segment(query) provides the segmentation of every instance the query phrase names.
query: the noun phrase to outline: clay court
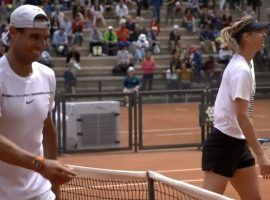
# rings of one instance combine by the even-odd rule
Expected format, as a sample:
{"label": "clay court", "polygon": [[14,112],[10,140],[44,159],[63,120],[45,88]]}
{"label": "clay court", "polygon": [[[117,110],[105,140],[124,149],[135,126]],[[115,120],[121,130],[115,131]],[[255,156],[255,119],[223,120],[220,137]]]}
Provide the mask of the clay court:
{"label": "clay court", "polygon": [[[149,170],[156,171],[170,177],[181,180],[196,185],[201,186],[203,177],[203,174],[200,168],[201,164],[201,151],[196,148],[190,148],[186,149],[176,148],[178,149],[148,150],[142,150],[137,153],[130,151],[118,151],[98,153],[64,154],[59,159],[66,163],[70,164],[101,168],[127,170]],[[169,144],[200,143],[200,133],[198,103],[176,103],[174,104],[150,104],[143,105],[143,144],[147,146],[156,145]],[[266,100],[257,100],[255,106],[255,111],[253,119],[256,131],[260,137],[266,138],[270,138],[270,111],[269,106],[270,101]],[[127,108],[121,107],[120,117],[121,127],[121,140],[125,141],[127,130],[126,116]],[[263,198],[265,200],[270,199],[270,180],[264,180],[260,177],[260,186]],[[224,194],[235,199],[239,199],[238,195],[230,185]]]}

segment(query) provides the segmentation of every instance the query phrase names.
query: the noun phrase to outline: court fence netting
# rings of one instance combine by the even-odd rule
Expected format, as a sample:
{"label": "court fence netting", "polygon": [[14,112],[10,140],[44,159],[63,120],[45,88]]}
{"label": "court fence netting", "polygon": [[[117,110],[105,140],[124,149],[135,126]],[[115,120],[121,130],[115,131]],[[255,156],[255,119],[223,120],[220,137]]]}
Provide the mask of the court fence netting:
{"label": "court fence netting", "polygon": [[113,170],[70,165],[78,175],[69,182],[61,186],[60,191],[60,199],[63,200],[194,200],[230,200],[231,198],[226,197],[190,184],[188,183],[170,178],[156,172],[150,171],[133,171]]}

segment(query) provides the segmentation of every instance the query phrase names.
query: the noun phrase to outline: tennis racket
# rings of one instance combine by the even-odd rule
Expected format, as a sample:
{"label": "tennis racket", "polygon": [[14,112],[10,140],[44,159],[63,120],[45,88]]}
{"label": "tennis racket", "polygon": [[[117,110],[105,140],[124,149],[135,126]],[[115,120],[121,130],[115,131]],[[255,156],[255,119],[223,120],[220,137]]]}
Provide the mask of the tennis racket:
{"label": "tennis racket", "polygon": [[264,151],[268,159],[270,159],[270,139],[266,139],[260,138],[258,140],[260,143],[262,147],[262,148]]}

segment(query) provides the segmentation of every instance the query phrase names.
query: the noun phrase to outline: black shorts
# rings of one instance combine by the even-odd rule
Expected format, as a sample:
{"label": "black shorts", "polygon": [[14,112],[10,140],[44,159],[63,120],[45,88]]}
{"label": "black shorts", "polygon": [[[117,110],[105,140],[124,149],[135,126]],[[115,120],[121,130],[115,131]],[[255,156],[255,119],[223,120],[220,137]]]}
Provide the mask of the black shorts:
{"label": "black shorts", "polygon": [[237,169],[248,167],[255,165],[255,160],[250,151],[247,144],[246,140],[234,138],[227,135],[223,133],[216,128],[213,133],[210,134],[205,142],[203,149],[202,158],[202,171],[212,171],[223,176],[232,178],[234,174]]}

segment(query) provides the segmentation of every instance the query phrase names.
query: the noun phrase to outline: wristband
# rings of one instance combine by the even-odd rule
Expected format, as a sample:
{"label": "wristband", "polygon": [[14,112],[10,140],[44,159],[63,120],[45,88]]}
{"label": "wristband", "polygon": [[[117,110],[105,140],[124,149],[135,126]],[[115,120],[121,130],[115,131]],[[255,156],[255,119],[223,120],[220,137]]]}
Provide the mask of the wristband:
{"label": "wristband", "polygon": [[32,162],[33,169],[34,171],[39,172],[43,169],[44,165],[44,160],[45,160],[43,156],[37,156]]}

